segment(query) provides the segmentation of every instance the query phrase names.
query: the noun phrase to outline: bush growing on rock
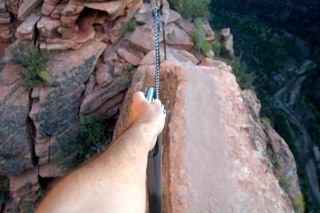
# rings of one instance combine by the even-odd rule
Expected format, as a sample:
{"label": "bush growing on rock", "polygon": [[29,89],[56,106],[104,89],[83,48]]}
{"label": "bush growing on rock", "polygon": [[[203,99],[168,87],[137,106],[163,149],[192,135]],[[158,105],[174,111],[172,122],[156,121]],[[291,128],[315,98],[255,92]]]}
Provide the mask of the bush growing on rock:
{"label": "bush growing on rock", "polygon": [[107,131],[106,130],[107,125],[105,117],[91,116],[80,116],[80,125],[79,132],[76,138],[70,138],[70,140],[60,146],[54,157],[54,161],[59,167],[67,169],[72,168],[100,153],[103,149],[111,140],[112,134]]}
{"label": "bush growing on rock", "polygon": [[[205,52],[209,52],[211,49],[211,45],[207,42],[206,37],[206,35],[204,30],[202,26],[202,21],[199,17],[198,19],[195,19],[194,24],[194,28],[192,32],[192,41],[195,49],[199,49],[198,48],[200,42],[200,47],[201,51]],[[200,40],[199,38],[200,36]]]}
{"label": "bush growing on rock", "polygon": [[200,17],[202,17],[208,15],[208,10],[211,0],[168,0],[169,3],[171,7],[178,11],[184,18],[190,19],[194,19]]}
{"label": "bush growing on rock", "polygon": [[237,56],[233,58],[232,65],[233,71],[242,90],[243,89],[252,89],[253,87],[253,83],[255,79],[255,75],[252,73],[248,72],[247,67],[245,63],[241,61],[241,56]]}
{"label": "bush growing on rock", "polygon": [[20,65],[26,69],[22,71],[21,75],[24,81],[23,84],[24,87],[29,90],[36,87],[47,84],[52,82],[51,78],[48,74],[46,70],[46,65],[50,58],[50,54],[47,52],[43,52],[34,47],[30,44],[19,42],[12,46],[11,51],[12,58],[13,62]]}
{"label": "bush growing on rock", "polygon": [[295,209],[295,210],[297,213],[301,213],[305,212],[305,204],[303,195],[300,193],[301,194],[297,194],[292,200],[292,203]]}
{"label": "bush growing on rock", "polygon": [[124,71],[132,74],[136,72],[137,68],[131,65],[130,65],[126,67],[125,66]]}
{"label": "bush growing on rock", "polygon": [[120,32],[123,33],[128,32],[132,32],[136,29],[137,25],[137,22],[135,18],[134,18],[129,21],[123,24],[124,25],[120,28]]}

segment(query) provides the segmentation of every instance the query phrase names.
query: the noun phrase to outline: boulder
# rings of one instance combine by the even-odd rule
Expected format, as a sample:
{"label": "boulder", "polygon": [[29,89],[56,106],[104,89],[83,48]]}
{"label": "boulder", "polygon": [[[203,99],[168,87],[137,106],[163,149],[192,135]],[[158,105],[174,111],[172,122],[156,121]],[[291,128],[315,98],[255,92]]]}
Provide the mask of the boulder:
{"label": "boulder", "polygon": [[61,39],[71,39],[75,37],[75,36],[79,31],[79,26],[77,25],[72,26],[74,27],[67,28],[62,26],[57,29],[57,30],[61,35]]}
{"label": "boulder", "polygon": [[50,19],[49,17],[42,16],[40,20],[37,24],[37,28],[39,32],[40,36],[40,40],[45,40],[49,38],[55,38],[57,33],[57,29],[61,26],[61,24],[59,20]]}
{"label": "boulder", "polygon": [[179,49],[191,51],[193,47],[193,44],[191,38],[186,32],[175,25],[170,26],[174,29],[172,31],[171,33],[167,35],[167,45],[171,46],[177,49]]}
{"label": "boulder", "polygon": [[120,92],[120,93],[113,97],[109,99],[102,105],[93,112],[90,114],[98,116],[103,116],[107,119],[108,119],[115,115],[119,112],[119,109],[124,99],[125,93],[126,92]]}
{"label": "boulder", "polygon": [[132,53],[127,50],[123,48],[119,49],[118,48],[117,53],[118,53],[120,57],[124,58],[129,64],[135,65],[135,66],[139,64],[141,60],[141,58],[139,58],[137,53]]}
{"label": "boulder", "polygon": [[112,81],[112,83],[105,87],[96,87],[93,92],[86,96],[81,104],[80,111],[80,113],[85,114],[89,114],[93,112],[103,105],[106,102],[110,99],[114,97],[118,94],[122,92],[126,91],[130,84],[130,77],[127,75],[123,75],[116,78]]}
{"label": "boulder", "polygon": [[176,22],[177,26],[178,26],[182,29],[190,36],[192,35],[193,27],[194,29],[193,23],[185,19],[182,18],[180,19]]}
{"label": "boulder", "polygon": [[205,21],[202,25],[203,28],[205,33],[206,39],[210,44],[213,44],[215,36],[213,31],[211,27],[209,22],[207,21]]}
{"label": "boulder", "polygon": [[27,17],[23,23],[17,28],[16,34],[15,34],[18,40],[27,40],[31,41],[34,37],[35,35],[35,30],[38,20],[39,22],[40,16],[33,14],[31,14],[31,15]]}
{"label": "boulder", "polygon": [[226,49],[230,52],[230,54],[234,55],[233,40],[233,34],[232,36],[230,28],[225,28],[220,31],[220,36],[219,41],[225,48]]}
{"label": "boulder", "polygon": [[[166,107],[167,113],[167,123],[162,133],[163,153],[163,180],[164,212],[232,212],[240,210],[247,212],[294,212],[293,207],[280,186],[266,155],[266,136],[262,128],[252,115],[246,104],[241,91],[229,66],[221,62],[215,66],[197,66],[192,63],[184,63],[177,59],[174,60],[170,59],[162,63],[160,74],[160,98]],[[116,127],[114,134],[115,139],[129,127],[129,118],[132,95],[134,91],[144,91],[154,83],[154,65],[141,65],[133,77],[132,84],[126,95]]]}
{"label": "boulder", "polygon": [[108,64],[102,64],[100,65],[99,65],[96,71],[95,76],[95,83],[96,81],[98,85],[102,87],[109,85],[113,80],[112,71],[112,67]]}
{"label": "boulder", "polygon": [[64,174],[63,170],[56,165],[51,163],[52,164],[48,163],[50,164],[46,164],[39,167],[39,176],[43,178],[54,178],[59,177],[64,175]]}
{"label": "boulder", "polygon": [[[154,33],[153,26],[151,25],[145,25],[141,26],[138,26],[131,36],[129,38],[129,42],[135,47],[139,50],[145,53],[147,53],[152,50],[154,49],[155,40],[154,39]],[[160,43],[162,40],[163,39],[160,39]]]}

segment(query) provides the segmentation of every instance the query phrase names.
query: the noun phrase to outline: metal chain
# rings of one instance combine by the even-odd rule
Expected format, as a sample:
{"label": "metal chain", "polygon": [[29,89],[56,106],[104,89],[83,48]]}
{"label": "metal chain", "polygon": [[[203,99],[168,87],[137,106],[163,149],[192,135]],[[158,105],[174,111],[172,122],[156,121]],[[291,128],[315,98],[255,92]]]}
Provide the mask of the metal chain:
{"label": "metal chain", "polygon": [[159,19],[160,11],[159,7],[154,7],[153,10],[154,20],[154,24],[155,42],[155,98],[158,99],[159,97],[159,81],[160,75],[159,77],[160,67],[160,60],[159,43]]}

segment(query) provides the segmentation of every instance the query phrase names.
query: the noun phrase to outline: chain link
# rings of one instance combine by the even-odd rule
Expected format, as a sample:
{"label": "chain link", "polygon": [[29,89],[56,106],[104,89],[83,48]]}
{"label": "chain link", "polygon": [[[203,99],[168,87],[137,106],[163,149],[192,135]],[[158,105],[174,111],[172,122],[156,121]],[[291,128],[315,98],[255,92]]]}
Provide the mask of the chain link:
{"label": "chain link", "polygon": [[160,75],[159,77],[160,67],[160,62],[159,37],[159,19],[160,11],[159,7],[154,7],[153,10],[154,20],[154,24],[155,42],[155,98],[158,99],[159,97],[159,81]]}

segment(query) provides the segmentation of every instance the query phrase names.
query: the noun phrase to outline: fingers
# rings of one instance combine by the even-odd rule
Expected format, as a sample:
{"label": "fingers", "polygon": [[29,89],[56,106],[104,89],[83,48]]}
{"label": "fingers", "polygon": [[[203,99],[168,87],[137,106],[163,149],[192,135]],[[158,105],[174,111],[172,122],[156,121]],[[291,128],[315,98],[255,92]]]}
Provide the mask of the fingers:
{"label": "fingers", "polygon": [[147,102],[147,101],[143,92],[135,92],[133,95],[133,101],[136,102],[134,101],[139,102]]}
{"label": "fingers", "polygon": [[[135,92],[133,95],[133,104],[138,106],[142,107],[141,106],[149,107],[148,106],[159,112],[166,114],[164,108],[160,99],[154,99],[150,104],[147,100],[144,93],[142,92]],[[144,104],[142,105],[140,106],[140,104]]]}

